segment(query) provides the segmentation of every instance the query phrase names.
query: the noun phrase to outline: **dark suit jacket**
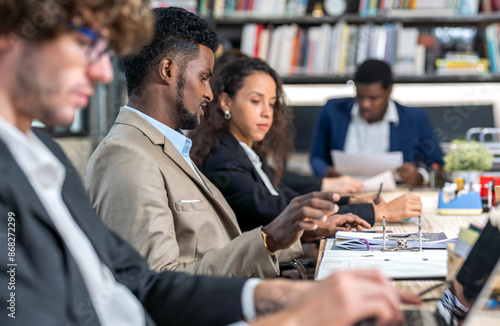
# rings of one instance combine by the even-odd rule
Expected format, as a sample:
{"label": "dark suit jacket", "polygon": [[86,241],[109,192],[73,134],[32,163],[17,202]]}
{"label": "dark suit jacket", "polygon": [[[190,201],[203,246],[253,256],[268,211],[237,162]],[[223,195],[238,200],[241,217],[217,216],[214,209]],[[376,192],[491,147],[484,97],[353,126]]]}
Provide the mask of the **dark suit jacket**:
{"label": "dark suit jacket", "polygon": [[[241,229],[245,231],[259,226],[268,224],[283,211],[293,198],[299,195],[282,180],[278,186],[278,196],[273,196],[265,186],[250,160],[237,140],[232,134],[227,133],[222,136],[219,145],[215,152],[204,160],[202,171],[219,189],[234,211]],[[358,204],[356,205],[342,205],[339,213],[351,212],[363,218],[373,225],[374,221],[374,212],[372,204]],[[274,170],[266,164],[266,160],[261,157],[262,167],[272,183],[275,175]],[[319,185],[313,177],[311,181],[313,185]],[[348,198],[343,198],[341,204],[346,203]],[[301,183],[305,184],[304,178]],[[320,190],[318,186],[316,191]]]}
{"label": "dark suit jacket", "polygon": [[[418,108],[411,108],[395,103],[399,117],[399,123],[397,126],[391,123],[390,130],[390,151],[401,151],[405,162],[413,162],[418,166],[422,163],[428,166],[436,163],[443,166],[443,154],[439,146],[439,142],[435,133],[434,128],[427,113],[423,110]],[[323,176],[328,166],[333,165],[330,153],[331,149],[343,150],[347,132],[351,118],[351,112],[355,99],[353,98],[330,99],[321,110],[316,125],[311,152],[311,165],[316,176]]]}
{"label": "dark suit jacket", "polygon": [[[71,254],[27,179],[4,143],[0,140],[0,267],[0,300],[3,304],[0,325],[46,326],[59,325],[100,325],[81,274]],[[147,325],[222,325],[242,319],[241,302],[241,290],[245,280],[224,278],[194,277],[184,273],[166,272],[159,274],[148,269],[147,264],[130,246],[104,226],[92,208],[76,171],[57,144],[43,133],[37,132],[39,137],[66,167],[66,176],[62,191],[63,200],[77,223],[89,239],[101,260],[110,268],[117,280],[127,286],[143,305],[146,312]],[[8,231],[10,239],[15,232],[15,289],[7,289],[11,277],[6,271],[10,269],[7,242]],[[6,302],[11,296],[11,292],[15,292],[15,321],[7,316]],[[7,225],[8,212],[15,215],[15,225]]]}
{"label": "dark suit jacket", "polygon": [[282,175],[282,179],[285,184],[296,192],[302,195],[311,192],[320,190],[322,184],[323,178],[314,176],[307,176],[301,175],[285,169]]}

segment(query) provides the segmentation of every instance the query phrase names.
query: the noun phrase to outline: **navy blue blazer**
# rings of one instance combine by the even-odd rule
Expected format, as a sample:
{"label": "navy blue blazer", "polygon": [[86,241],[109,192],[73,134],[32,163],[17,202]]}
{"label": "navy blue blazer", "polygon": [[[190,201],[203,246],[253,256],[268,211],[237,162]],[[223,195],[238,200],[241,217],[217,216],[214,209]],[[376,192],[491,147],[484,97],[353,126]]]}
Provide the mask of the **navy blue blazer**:
{"label": "navy blue blazer", "polygon": [[[235,213],[240,227],[242,231],[247,231],[269,223],[281,213],[293,199],[300,194],[288,186],[286,179],[282,179],[277,188],[278,196],[271,195],[245,152],[234,136],[228,132],[221,137],[220,143],[216,150],[205,159],[202,165],[202,172],[221,192]],[[368,203],[348,205],[348,197],[342,197],[338,204],[340,208],[338,214],[352,213],[357,215],[373,225],[375,217],[373,205]],[[321,184],[317,182],[317,178],[311,177],[301,177],[299,181],[295,175],[296,185],[311,190],[319,191]],[[267,163],[265,159],[261,156],[262,168],[271,181],[274,182],[275,172]],[[288,181],[291,176],[287,175]]]}
{"label": "navy blue blazer", "polygon": [[[401,151],[405,162],[412,162],[419,166],[423,165],[430,166],[434,163],[443,164],[443,154],[439,146],[439,142],[427,112],[419,108],[411,108],[395,103],[399,117],[399,125],[390,124],[390,151]],[[321,110],[318,118],[315,130],[311,149],[310,162],[315,175],[320,176],[324,176],[328,166],[334,165],[331,159],[330,151],[334,149],[343,151],[347,132],[351,117],[351,111],[356,99],[352,98],[342,98],[340,99],[330,99]]]}
{"label": "navy blue blazer", "polygon": [[[100,325],[81,274],[72,256],[28,180],[4,143],[0,141],[0,300],[3,304],[0,325],[30,326],[35,325]],[[65,166],[66,174],[62,190],[62,197],[72,216],[90,241],[101,261],[109,267],[117,281],[127,286],[143,305],[146,313],[146,325],[225,325],[242,319],[241,294],[244,279],[230,278],[194,277],[185,273],[171,272],[157,273],[148,269],[147,263],[134,249],[118,236],[106,228],[94,211],[76,171],[59,146],[45,134],[37,132],[38,136]],[[7,315],[12,311],[5,308],[12,305],[6,301],[15,297],[15,320]],[[15,256],[9,255],[8,242],[15,243]],[[7,271],[16,268],[13,284]],[[12,216],[15,220],[9,225],[8,216]],[[6,266],[13,263],[17,266]]]}

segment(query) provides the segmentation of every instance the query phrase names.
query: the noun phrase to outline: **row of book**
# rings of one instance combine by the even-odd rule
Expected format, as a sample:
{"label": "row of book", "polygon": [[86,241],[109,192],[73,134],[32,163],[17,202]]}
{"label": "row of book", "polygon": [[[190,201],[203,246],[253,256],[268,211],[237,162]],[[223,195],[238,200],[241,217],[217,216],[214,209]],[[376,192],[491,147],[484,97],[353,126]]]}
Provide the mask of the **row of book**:
{"label": "row of book", "polygon": [[199,13],[201,17],[209,17],[211,10],[213,18],[234,17],[298,17],[305,16],[308,4],[308,0],[199,0]]}
{"label": "row of book", "polygon": [[[480,7],[480,0],[360,0],[358,13],[363,16],[374,16],[383,13],[388,15],[403,16],[421,16],[425,17],[432,16],[463,15],[473,15],[478,13]],[[499,5],[497,0],[483,0],[482,2],[487,4],[490,12]],[[481,4],[485,8],[486,4]]]}
{"label": "row of book", "polygon": [[[362,16],[374,16],[379,15],[403,17],[406,16],[418,16],[422,17],[437,16],[462,15],[476,15],[479,11],[488,13],[500,10],[500,0],[359,0],[359,6],[355,2],[353,12],[358,8],[358,13]],[[275,17],[279,18],[284,17],[300,17],[305,16],[312,3],[319,2],[316,0],[199,0],[198,11],[201,17],[207,17],[211,16],[216,19],[236,17]]]}
{"label": "row of book", "polygon": [[386,61],[391,65],[396,75],[423,75],[425,63],[425,47],[419,43],[419,30],[415,28],[404,27],[400,24],[370,25],[352,25],[341,21],[335,25],[323,24],[319,26],[313,26],[306,29],[294,24],[277,26],[257,24],[247,24],[243,26],[241,41],[241,51],[249,56],[259,57],[267,62],[280,74],[284,76],[301,75],[334,75],[340,76],[353,74],[357,66],[368,58],[374,58]]}
{"label": "row of book", "polygon": [[500,34],[500,24],[496,23],[490,25],[486,27],[485,32],[485,36],[486,48],[489,59],[490,57],[491,72],[496,74],[500,73],[500,40],[499,42]]}

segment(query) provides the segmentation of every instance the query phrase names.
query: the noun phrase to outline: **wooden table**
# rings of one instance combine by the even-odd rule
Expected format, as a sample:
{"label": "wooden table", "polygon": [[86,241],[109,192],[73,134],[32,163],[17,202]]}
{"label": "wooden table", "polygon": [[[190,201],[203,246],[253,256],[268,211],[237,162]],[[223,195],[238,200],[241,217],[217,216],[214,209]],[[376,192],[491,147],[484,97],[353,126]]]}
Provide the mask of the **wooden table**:
{"label": "wooden table", "polygon": [[[421,197],[423,205],[422,216],[422,232],[435,232],[463,228],[467,227],[472,223],[483,227],[487,221],[487,214],[471,216],[457,216],[437,215],[438,193],[436,190],[423,190],[411,191],[408,189],[401,189],[397,191],[389,193],[383,193],[382,197],[385,201],[389,201],[405,193],[410,193]],[[396,288],[405,292],[418,293],[440,282],[439,280],[426,279],[424,280],[401,280],[393,281]],[[387,223],[387,228],[392,230],[397,233],[417,232],[417,226],[415,223],[403,222],[397,223]],[[320,244],[317,268],[318,268],[323,255],[326,239],[323,239]],[[443,289],[441,288],[427,294],[426,297],[440,297]],[[428,302],[421,307],[424,309],[434,309],[436,302]],[[378,222],[373,226],[373,230],[382,230],[382,223]]]}

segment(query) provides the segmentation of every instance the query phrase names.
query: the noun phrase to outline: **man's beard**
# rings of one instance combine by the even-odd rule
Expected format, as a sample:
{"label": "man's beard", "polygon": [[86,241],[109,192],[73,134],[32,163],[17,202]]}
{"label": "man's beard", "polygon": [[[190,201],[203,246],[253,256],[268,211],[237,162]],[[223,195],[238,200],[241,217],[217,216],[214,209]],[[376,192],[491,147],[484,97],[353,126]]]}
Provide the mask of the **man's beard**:
{"label": "man's beard", "polygon": [[180,128],[184,130],[192,130],[196,128],[199,124],[199,120],[197,114],[191,114],[185,106],[183,101],[184,97],[185,81],[184,76],[185,75],[181,74],[178,81],[177,86],[177,96],[176,109],[178,116],[180,120],[181,126]]}

